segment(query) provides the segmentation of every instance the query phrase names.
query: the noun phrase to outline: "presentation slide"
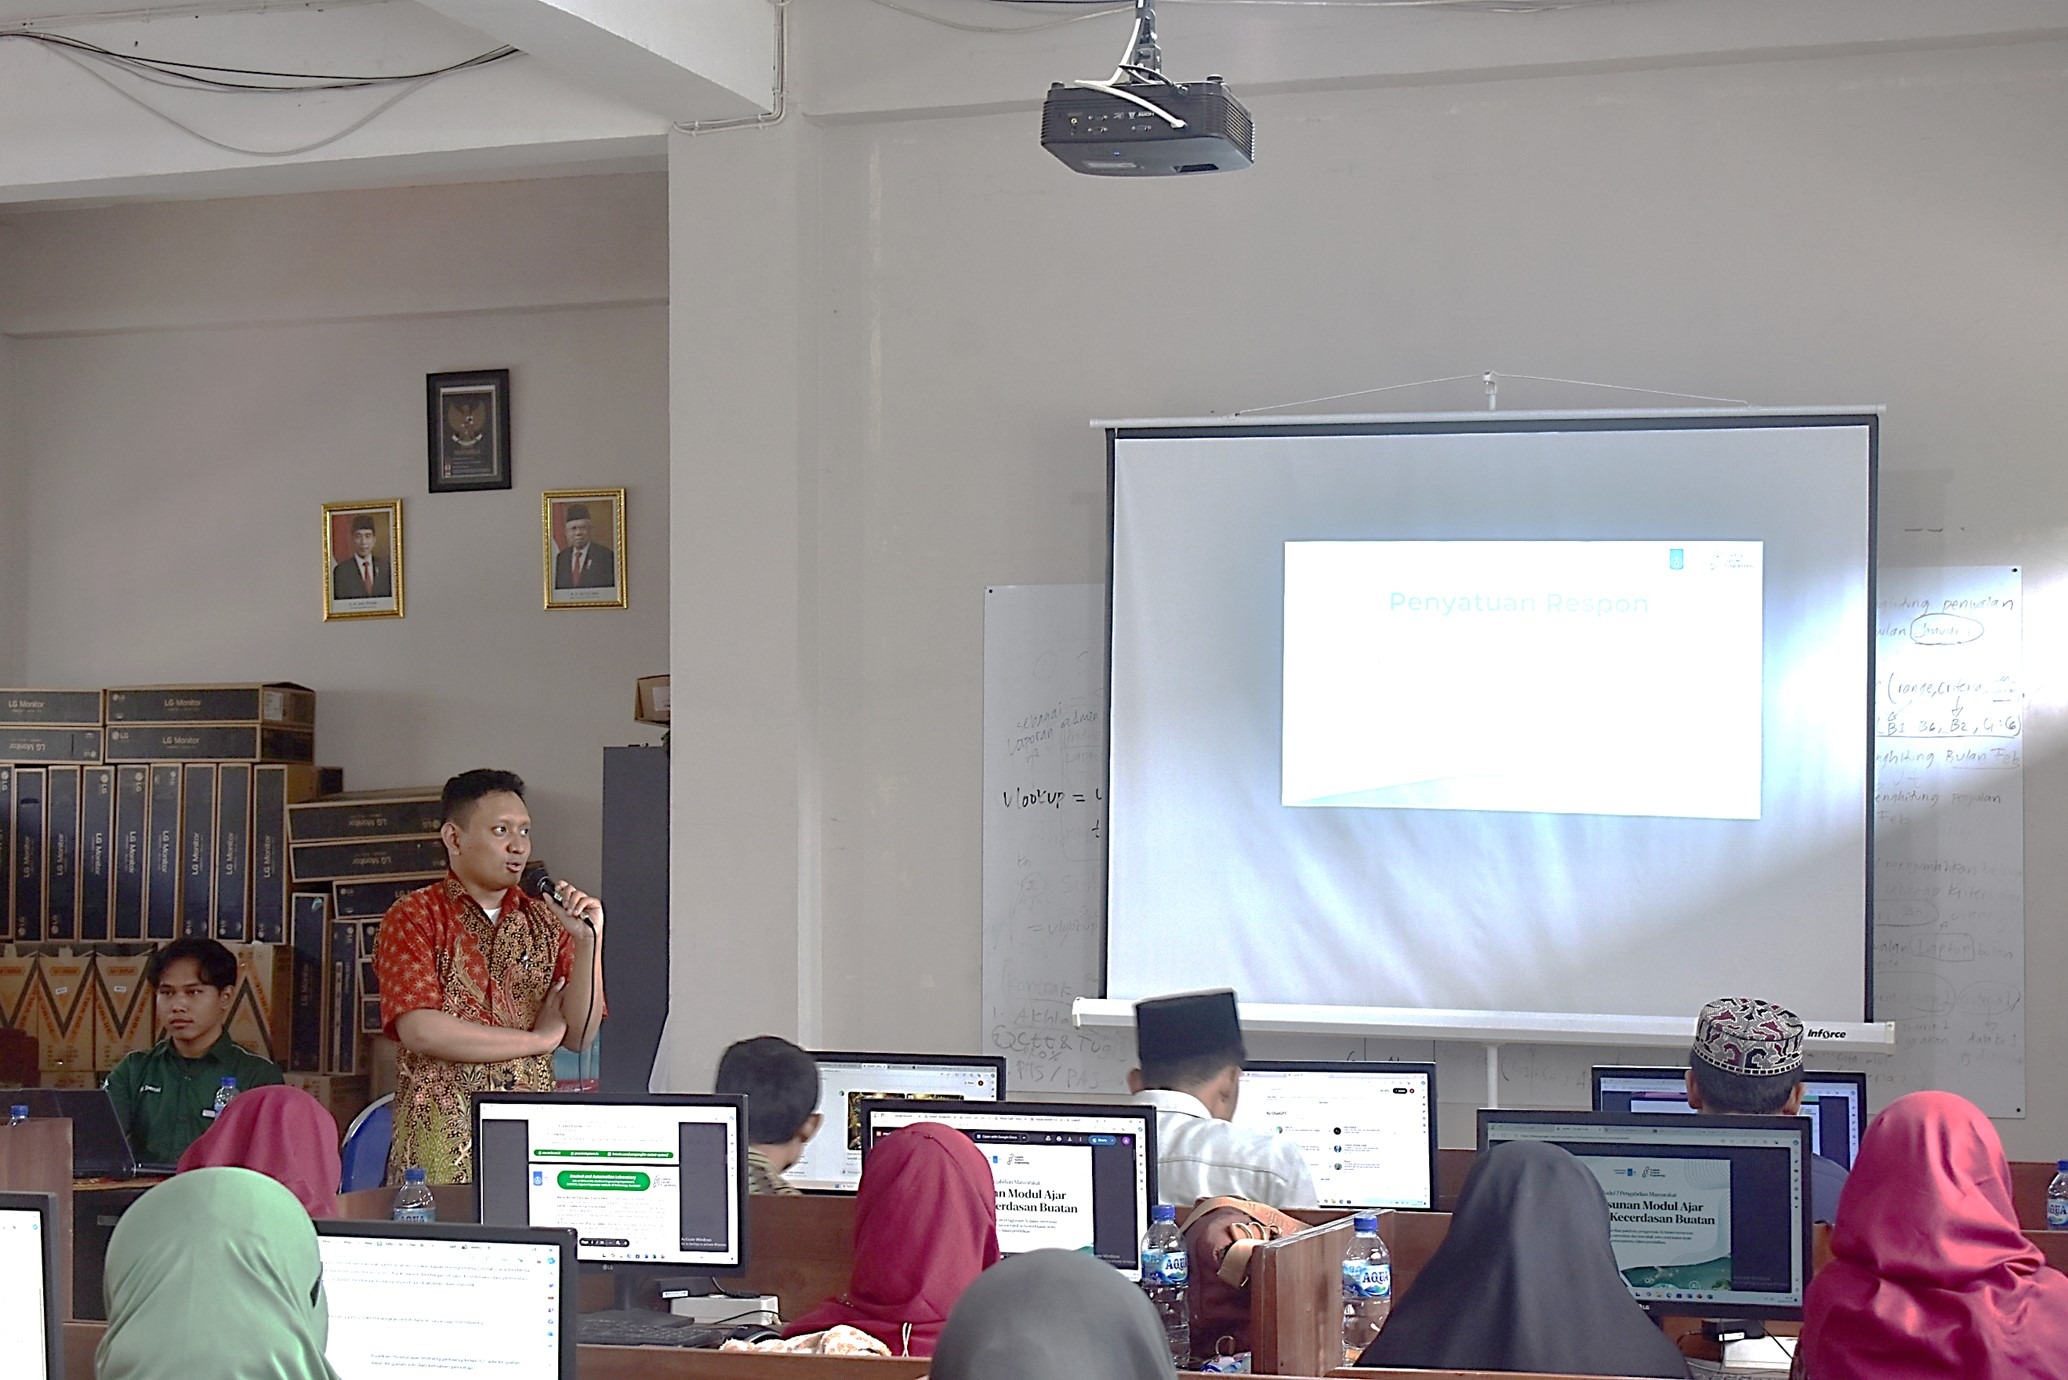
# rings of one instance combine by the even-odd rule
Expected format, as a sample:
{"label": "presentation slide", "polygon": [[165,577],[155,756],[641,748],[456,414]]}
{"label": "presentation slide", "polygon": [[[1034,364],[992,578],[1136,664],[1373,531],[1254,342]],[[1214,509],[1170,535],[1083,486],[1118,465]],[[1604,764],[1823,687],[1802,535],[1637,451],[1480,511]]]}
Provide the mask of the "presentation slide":
{"label": "presentation slide", "polygon": [[1762,552],[1757,541],[1287,542],[1284,571],[1283,801],[1284,805],[1757,819],[1761,808]]}
{"label": "presentation slide", "polygon": [[[1122,426],[1113,430],[1105,997],[1126,1000],[1227,984],[1252,1004],[1437,1009],[1476,1013],[1688,1017],[1719,991],[1754,990],[1818,1023],[1866,1020],[1869,964],[1874,419],[1839,415],[1404,419],[1335,424]],[[1701,962],[1667,960],[1693,944]]]}
{"label": "presentation slide", "polygon": [[1729,1160],[1590,1157],[1582,1160],[1602,1184],[1610,1209],[1612,1243],[1619,1270],[1634,1288],[1653,1290],[1729,1291],[1734,1279],[1731,1243],[1731,1168]]}
{"label": "presentation slide", "polygon": [[1095,1245],[1092,1154],[1088,1146],[990,1144],[983,1146],[991,1162],[997,1202],[1000,1251],[1009,1254],[1049,1248],[1090,1253]]}
{"label": "presentation slide", "polygon": [[679,1105],[542,1102],[530,1107],[485,1103],[477,1158],[498,1183],[482,1187],[484,1218],[510,1220],[505,1164],[521,1155],[526,1190],[517,1223],[573,1227],[577,1231],[582,1261],[726,1265],[736,1257],[740,1229],[734,1196],[740,1151],[729,1108]]}

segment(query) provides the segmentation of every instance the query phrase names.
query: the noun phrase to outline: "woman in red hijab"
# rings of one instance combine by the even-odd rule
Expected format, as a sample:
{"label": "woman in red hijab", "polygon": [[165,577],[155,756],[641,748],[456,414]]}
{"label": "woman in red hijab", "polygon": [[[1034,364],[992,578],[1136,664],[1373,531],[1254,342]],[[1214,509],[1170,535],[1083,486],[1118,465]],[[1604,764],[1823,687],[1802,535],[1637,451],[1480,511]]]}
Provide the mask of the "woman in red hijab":
{"label": "woman in red hijab", "polygon": [[898,1356],[929,1357],[956,1301],[981,1272],[999,1260],[993,1178],[985,1156],[962,1132],[934,1123],[915,1123],[879,1140],[869,1152],[856,1201],[854,1262],[848,1291],[789,1323],[784,1335],[796,1337],[844,1324],[868,1332]]}
{"label": "woman in red hijab", "polygon": [[2050,1268],[2018,1228],[2005,1156],[1993,1125],[1974,1105],[1951,1093],[1921,1092],[1897,1099],[1872,1123],[1842,1195],[1830,1246],[1834,1257],[1808,1288],[1798,1373],[1813,1380],[2043,1380],[2068,1375],[2068,1277]]}
{"label": "woman in red hijab", "polygon": [[241,1167],[262,1173],[289,1189],[314,1219],[337,1217],[337,1193],[341,1175],[338,1125],[329,1112],[312,1096],[294,1087],[278,1085],[257,1088],[238,1094],[205,1133],[190,1145],[177,1163],[177,1173],[204,1167]]}

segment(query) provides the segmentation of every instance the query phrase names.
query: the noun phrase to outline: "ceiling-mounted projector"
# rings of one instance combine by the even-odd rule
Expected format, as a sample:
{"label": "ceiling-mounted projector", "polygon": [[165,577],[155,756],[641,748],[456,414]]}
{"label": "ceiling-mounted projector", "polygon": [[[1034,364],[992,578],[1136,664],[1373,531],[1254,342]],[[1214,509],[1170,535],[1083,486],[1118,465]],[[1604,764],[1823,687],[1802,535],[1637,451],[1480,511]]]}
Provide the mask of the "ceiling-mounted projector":
{"label": "ceiling-mounted projector", "polygon": [[1249,112],[1224,88],[1218,75],[1196,83],[1175,83],[1162,76],[1154,23],[1154,0],[1135,0],[1136,19],[1127,54],[1110,80],[1052,83],[1043,107],[1041,145],[1074,171],[1100,176],[1163,176],[1246,168],[1253,162],[1254,130]]}

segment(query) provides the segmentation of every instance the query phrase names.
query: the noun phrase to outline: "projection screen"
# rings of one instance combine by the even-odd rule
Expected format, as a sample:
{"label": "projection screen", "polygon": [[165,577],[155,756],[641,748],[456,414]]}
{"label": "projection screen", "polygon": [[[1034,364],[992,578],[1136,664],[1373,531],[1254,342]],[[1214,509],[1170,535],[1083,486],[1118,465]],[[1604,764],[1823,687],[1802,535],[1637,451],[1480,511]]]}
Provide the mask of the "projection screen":
{"label": "projection screen", "polygon": [[1111,490],[1107,996],[1120,999],[1227,984],[1250,1003],[1684,1017],[1718,994],[1762,995],[1825,1022],[1866,1020],[1870,1007],[1872,588],[1877,417],[1855,411],[1770,414],[1476,416],[1289,425],[1129,424],[1108,428]]}

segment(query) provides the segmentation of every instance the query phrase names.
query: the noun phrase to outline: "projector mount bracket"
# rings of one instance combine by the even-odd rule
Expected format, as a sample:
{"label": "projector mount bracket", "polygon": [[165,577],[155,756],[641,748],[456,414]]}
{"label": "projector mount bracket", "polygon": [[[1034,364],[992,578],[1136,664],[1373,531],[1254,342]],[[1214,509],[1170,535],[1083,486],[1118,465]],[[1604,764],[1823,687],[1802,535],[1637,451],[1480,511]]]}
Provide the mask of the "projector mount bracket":
{"label": "projector mount bracket", "polygon": [[1161,53],[1155,30],[1155,0],[1134,0],[1135,20],[1126,51],[1111,78],[1104,81],[1080,80],[1066,84],[1075,88],[1100,91],[1138,106],[1163,120],[1173,129],[1186,128],[1187,122],[1170,111],[1141,95],[1134,88],[1172,85],[1161,73]]}

